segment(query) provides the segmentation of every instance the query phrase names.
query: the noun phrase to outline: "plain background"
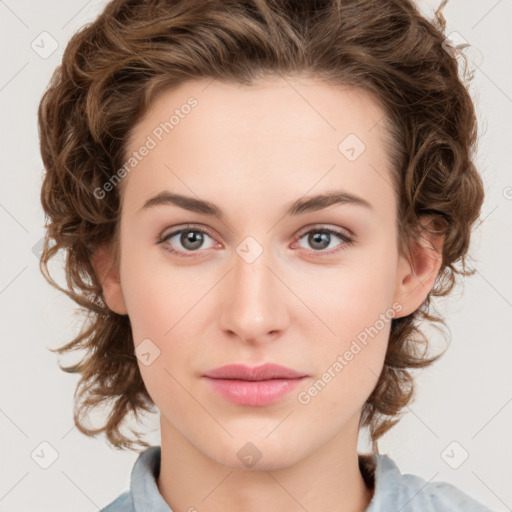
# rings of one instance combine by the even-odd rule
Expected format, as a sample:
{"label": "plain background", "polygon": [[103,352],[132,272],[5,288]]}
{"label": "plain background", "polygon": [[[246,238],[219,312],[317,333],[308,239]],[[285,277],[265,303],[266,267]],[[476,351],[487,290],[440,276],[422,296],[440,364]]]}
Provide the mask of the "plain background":
{"label": "plain background", "polygon": [[[92,440],[77,432],[72,419],[73,394],[79,377],[62,372],[57,366],[58,356],[48,350],[70,341],[80,325],[73,302],[46,283],[38,268],[38,245],[44,233],[44,218],[39,200],[43,166],[39,152],[36,114],[39,101],[71,35],[100,12],[106,1],[48,0],[44,2],[0,0],[0,34],[3,52],[0,80],[1,126],[1,161],[0,218],[3,240],[0,256],[1,356],[0,441],[0,510],[4,512],[25,511],[96,511],[128,489],[131,470],[138,453],[117,451],[108,447],[103,435]],[[474,47],[466,52],[476,72],[470,90],[477,104],[480,126],[478,167],[484,178],[487,194],[482,216],[486,220],[475,229],[471,252],[478,272],[457,289],[449,301],[437,301],[438,310],[447,315],[452,345],[440,361],[417,376],[417,394],[400,423],[379,441],[380,452],[392,456],[403,473],[417,474],[429,481],[448,481],[496,511],[512,510],[511,436],[512,426],[512,341],[509,328],[512,311],[511,261],[512,249],[512,193],[511,152],[512,76],[510,63],[512,4],[509,0],[452,0],[445,10],[448,25],[447,34],[456,32]],[[151,431],[146,438],[151,444],[159,444],[158,415],[134,428]],[[418,4],[428,17],[437,3],[431,0]],[[52,50],[52,41],[46,31],[59,47],[49,56],[40,54]],[[40,466],[51,462],[52,453],[57,459],[46,469]],[[443,341],[433,330],[433,343]],[[362,435],[360,450],[368,448]]]}

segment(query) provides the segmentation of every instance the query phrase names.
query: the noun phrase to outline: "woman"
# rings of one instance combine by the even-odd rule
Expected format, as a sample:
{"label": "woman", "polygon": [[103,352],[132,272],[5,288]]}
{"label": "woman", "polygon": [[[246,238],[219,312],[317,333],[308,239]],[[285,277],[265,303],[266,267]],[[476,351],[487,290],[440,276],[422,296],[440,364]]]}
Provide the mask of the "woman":
{"label": "woman", "polygon": [[[444,37],[441,13],[430,23],[407,1],[346,0],[290,2],[280,0],[143,2],[113,0],[96,20],[72,38],[39,108],[42,157],[47,170],[42,190],[42,205],[50,221],[40,267],[51,284],[46,263],[60,249],[67,252],[68,295],[90,314],[80,335],[57,351],[86,349],[82,362],[64,371],[81,373],[75,412],[75,424],[86,436],[104,432],[114,448],[146,447],[132,470],[131,488],[106,507],[105,511],[324,510],[354,511],[403,510],[489,510],[453,485],[401,474],[391,458],[378,452],[377,440],[399,421],[399,412],[414,397],[411,369],[426,367],[441,356],[428,357],[419,321],[443,322],[429,310],[431,297],[449,294],[457,275],[470,275],[465,264],[471,232],[483,202],[483,185],[472,161],[477,127],[473,105]],[[161,448],[121,434],[120,428],[128,413],[160,412]],[[90,409],[108,401],[111,409],[106,424],[96,430],[83,425]],[[373,453],[357,454],[360,429],[368,428]]]}

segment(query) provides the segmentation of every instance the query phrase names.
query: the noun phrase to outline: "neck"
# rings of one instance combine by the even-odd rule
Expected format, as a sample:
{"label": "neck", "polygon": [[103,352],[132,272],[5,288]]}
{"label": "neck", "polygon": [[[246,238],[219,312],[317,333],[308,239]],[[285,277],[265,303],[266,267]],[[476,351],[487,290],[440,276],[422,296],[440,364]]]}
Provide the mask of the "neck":
{"label": "neck", "polygon": [[264,469],[240,469],[220,464],[195,448],[171,425],[162,418],[161,466],[157,484],[162,496],[174,512],[191,511],[212,512],[220,510],[231,512],[242,510],[249,512],[265,510],[271,512],[284,511],[311,512],[323,510],[342,512],[364,512],[372,499],[374,490],[366,484],[360,469],[357,448],[357,424],[348,439],[346,431],[339,434],[310,455],[287,467],[267,463]]}

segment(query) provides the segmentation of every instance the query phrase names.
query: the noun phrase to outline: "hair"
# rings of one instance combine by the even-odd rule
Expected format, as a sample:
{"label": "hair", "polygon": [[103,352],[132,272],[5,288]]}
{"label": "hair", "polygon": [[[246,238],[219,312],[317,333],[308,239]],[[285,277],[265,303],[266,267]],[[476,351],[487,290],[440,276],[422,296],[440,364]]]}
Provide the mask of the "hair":
{"label": "hair", "polygon": [[[351,86],[371,94],[383,108],[393,143],[389,147],[393,185],[396,191],[398,244],[403,254],[410,253],[411,244],[418,236],[417,224],[425,216],[431,217],[431,233],[443,234],[442,264],[432,289],[421,306],[408,316],[393,319],[383,368],[376,385],[362,408],[360,427],[368,427],[373,453],[378,453],[377,440],[400,420],[401,410],[415,397],[413,370],[429,366],[445,352],[428,358],[429,341],[419,325],[446,326],[444,318],[435,311],[431,299],[449,294],[457,277],[475,273],[467,264],[471,230],[479,216],[484,196],[483,184],[473,162],[477,138],[477,121],[468,86],[470,80],[464,55],[447,43],[442,2],[429,22],[410,0],[114,0],[107,4],[99,16],[72,36],[42,98],[38,110],[40,149],[46,171],[40,197],[46,218],[46,234],[39,267],[47,281],[78,303],[85,322],[75,339],[54,351],[60,354],[82,349],[86,352],[77,364],[60,368],[65,372],[82,374],[75,390],[74,417],[76,428],[89,437],[104,431],[111,446],[120,449],[149,446],[136,431],[133,439],[120,432],[128,413],[155,412],[155,406],[144,385],[135,356],[129,316],[112,312],[105,303],[101,285],[92,265],[92,255],[102,244],[110,244],[117,255],[121,196],[117,187],[100,199],[93,192],[124,165],[130,134],[159,93],[188,80],[208,78],[249,85],[270,75],[300,75],[314,77],[329,84]],[[66,288],[61,288],[49,274],[48,261],[61,250],[65,253]],[[103,404],[109,404],[108,416],[100,428],[88,428],[84,421],[91,410]],[[459,57],[464,61],[464,76],[460,76]]]}

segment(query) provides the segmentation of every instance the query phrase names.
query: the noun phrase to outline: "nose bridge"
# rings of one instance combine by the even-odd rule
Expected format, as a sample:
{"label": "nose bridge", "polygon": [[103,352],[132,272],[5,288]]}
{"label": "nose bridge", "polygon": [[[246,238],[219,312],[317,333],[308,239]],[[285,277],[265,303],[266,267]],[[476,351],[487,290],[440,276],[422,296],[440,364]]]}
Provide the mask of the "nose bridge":
{"label": "nose bridge", "polygon": [[273,266],[270,247],[265,247],[252,237],[248,237],[238,245],[234,257],[234,266],[229,283],[229,296],[225,303],[225,311],[223,312],[224,328],[235,332],[243,339],[256,339],[269,333],[283,328],[284,314],[284,305],[278,280],[270,269]]}
{"label": "nose bridge", "polygon": [[[271,292],[268,288],[272,286],[271,282],[272,274],[269,269],[272,264],[269,257],[269,249],[262,250],[261,254],[256,254],[256,248],[249,246],[249,251],[246,244],[241,244],[237,250],[237,256],[235,259],[234,279],[236,287],[240,297],[261,302],[260,295],[264,294],[268,296]],[[248,251],[244,254],[244,249]]]}

